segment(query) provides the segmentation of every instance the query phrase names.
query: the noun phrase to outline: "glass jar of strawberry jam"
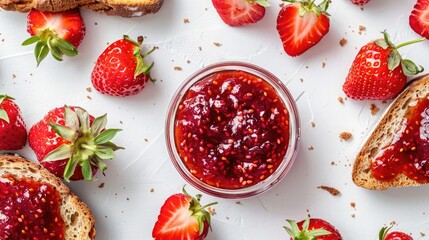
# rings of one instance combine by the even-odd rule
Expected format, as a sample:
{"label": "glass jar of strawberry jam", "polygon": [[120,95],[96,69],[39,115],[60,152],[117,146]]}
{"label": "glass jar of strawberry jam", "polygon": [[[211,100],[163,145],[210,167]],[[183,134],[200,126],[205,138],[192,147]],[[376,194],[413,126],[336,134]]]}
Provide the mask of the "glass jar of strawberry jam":
{"label": "glass jar of strawberry jam", "polygon": [[289,91],[279,79],[267,71],[254,65],[240,62],[226,62],[212,65],[200,70],[191,76],[181,85],[170,103],[166,125],[166,140],[170,156],[174,165],[185,180],[199,190],[211,195],[224,198],[241,198],[250,197],[265,192],[281,180],[286,174],[292,165],[297,154],[300,134],[299,117],[295,103]]}

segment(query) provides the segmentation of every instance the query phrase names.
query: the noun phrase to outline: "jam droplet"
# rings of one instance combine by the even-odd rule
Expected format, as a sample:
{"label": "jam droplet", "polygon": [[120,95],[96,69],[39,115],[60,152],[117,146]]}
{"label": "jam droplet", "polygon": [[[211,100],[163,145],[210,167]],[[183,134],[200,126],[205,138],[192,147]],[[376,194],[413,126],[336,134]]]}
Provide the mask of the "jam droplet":
{"label": "jam droplet", "polygon": [[60,213],[61,196],[55,188],[48,184],[44,184],[28,179],[16,179],[12,176],[5,176],[0,178],[0,230],[0,239],[41,240],[52,240],[50,239],[60,240],[64,239],[65,225]]}
{"label": "jam droplet", "polygon": [[403,121],[401,130],[396,133],[393,142],[382,150],[371,163],[371,167],[372,175],[377,179],[381,181],[392,181],[398,174],[403,173],[409,178],[421,183],[429,183],[429,99],[425,97],[410,105],[404,118]]}
{"label": "jam droplet", "polygon": [[252,74],[241,71],[225,71],[210,75],[198,82],[188,90],[178,108],[175,121],[175,142],[181,159],[192,174],[203,182],[216,187],[227,189],[237,189],[254,185],[270,176],[278,167],[283,160],[289,143],[289,113],[274,88],[264,80]]}

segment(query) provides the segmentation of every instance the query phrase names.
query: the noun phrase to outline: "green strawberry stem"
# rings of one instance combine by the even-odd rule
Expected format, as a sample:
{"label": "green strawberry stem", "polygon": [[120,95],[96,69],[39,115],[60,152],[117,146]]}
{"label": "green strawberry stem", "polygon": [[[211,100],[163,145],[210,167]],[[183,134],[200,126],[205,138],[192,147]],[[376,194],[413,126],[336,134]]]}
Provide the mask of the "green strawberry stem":
{"label": "green strawberry stem", "polygon": [[65,125],[56,124],[51,122],[50,125],[54,132],[62,138],[69,142],[61,145],[46,155],[42,161],[55,161],[68,159],[64,172],[63,177],[67,182],[73,175],[78,164],[81,166],[83,178],[88,181],[94,181],[91,165],[96,166],[103,171],[107,168],[104,161],[115,157],[114,151],[124,148],[115,145],[111,141],[121,129],[106,129],[107,119],[107,115],[105,114],[99,117],[95,118],[90,126],[90,114],[81,108],[75,107],[73,110],[66,106],[64,108],[64,115]]}
{"label": "green strawberry stem", "polygon": [[144,37],[140,36],[137,38],[137,42],[132,39],[127,35],[124,35],[124,39],[133,43],[135,46],[133,54],[135,56],[137,63],[136,68],[134,74],[134,78],[135,78],[141,74],[145,74],[149,79],[149,80],[153,82],[157,81],[150,76],[150,72],[154,65],[154,61],[149,65],[148,66],[144,60],[145,56],[146,57],[156,50],[155,46],[149,51],[143,54],[142,53],[142,48],[143,38]]}
{"label": "green strawberry stem", "polygon": [[381,228],[380,232],[379,233],[379,240],[384,240],[387,234],[390,230],[392,227],[392,226],[388,227],[385,227]]}
{"label": "green strawberry stem", "polygon": [[255,3],[264,7],[269,7],[272,5],[266,0],[248,0],[249,3]]}
{"label": "green strawberry stem", "polygon": [[64,55],[71,57],[78,55],[78,51],[72,44],[65,40],[60,38],[56,32],[48,28],[42,31],[37,35],[31,37],[23,41],[22,45],[27,46],[36,43],[35,47],[34,52],[36,59],[37,65],[38,67],[43,59],[47,56],[50,51],[55,60],[62,61]]}
{"label": "green strawberry stem", "polygon": [[308,216],[302,225],[302,230],[300,230],[298,224],[293,220],[285,220],[289,223],[290,227],[291,228],[284,226],[284,228],[293,240],[313,240],[317,239],[318,236],[323,236],[332,234],[331,232],[324,229],[317,229],[309,230],[310,220]]}
{"label": "green strawberry stem", "polygon": [[314,12],[318,17],[321,13],[327,16],[330,16],[330,14],[326,12],[329,7],[331,0],[323,0],[320,4],[316,5],[315,2],[317,0],[281,0],[283,1],[291,3],[295,3],[296,2],[300,3],[299,15],[302,17],[307,13],[310,12]]}
{"label": "green strawberry stem", "polygon": [[390,35],[385,31],[382,32],[384,38],[373,41],[378,46],[384,49],[391,48],[388,58],[388,68],[391,72],[400,65],[405,76],[413,76],[419,73],[424,71],[424,68],[422,66],[418,66],[412,61],[407,59],[403,59],[398,50],[399,48],[426,40],[425,38],[421,38],[403,43],[396,45],[393,44],[390,39]]}

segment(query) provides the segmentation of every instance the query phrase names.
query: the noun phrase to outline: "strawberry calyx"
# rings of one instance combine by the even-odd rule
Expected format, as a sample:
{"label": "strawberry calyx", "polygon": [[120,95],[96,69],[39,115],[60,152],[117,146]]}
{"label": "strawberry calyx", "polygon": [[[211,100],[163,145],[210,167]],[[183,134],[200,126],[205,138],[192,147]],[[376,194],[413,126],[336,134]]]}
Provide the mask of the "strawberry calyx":
{"label": "strawberry calyx", "polygon": [[406,42],[399,44],[395,46],[390,39],[390,35],[385,31],[381,32],[385,38],[380,39],[373,41],[376,45],[384,49],[390,48],[391,50],[388,57],[388,68],[391,72],[400,65],[404,74],[407,76],[413,76],[424,71],[424,68],[421,66],[417,66],[415,63],[408,59],[403,59],[401,55],[398,50],[400,48],[412,44],[426,40],[425,38],[421,38]]}
{"label": "strawberry calyx", "polygon": [[315,13],[318,17],[321,14],[328,16],[330,16],[330,15],[327,11],[328,7],[329,9],[330,0],[323,0],[320,4],[316,5],[314,0],[283,0],[283,1],[291,3],[298,3],[300,4],[299,15],[301,17],[310,12],[311,12]]}
{"label": "strawberry calyx", "polygon": [[[4,109],[0,108],[0,119],[1,119],[7,122],[8,124],[9,122],[9,118],[7,113]],[[0,95],[0,104],[6,99],[13,100],[15,99],[7,95]]]}
{"label": "strawberry calyx", "polygon": [[77,107],[73,110],[65,105],[64,110],[64,115],[65,125],[62,125],[50,122],[51,128],[61,137],[67,141],[46,155],[42,161],[55,161],[68,159],[64,172],[63,177],[67,182],[74,173],[77,164],[81,165],[83,178],[88,181],[93,181],[91,165],[96,166],[103,171],[107,169],[107,165],[104,161],[115,157],[114,151],[124,148],[115,145],[114,143],[110,142],[121,129],[105,129],[107,122],[107,114],[97,117],[90,125],[90,116],[88,112],[81,108]]}
{"label": "strawberry calyx", "polygon": [[267,1],[269,0],[246,0],[250,3],[253,4],[257,4],[264,7],[269,7],[272,5]]}
{"label": "strawberry calyx", "polygon": [[191,214],[192,217],[196,218],[199,228],[199,235],[203,234],[204,228],[204,221],[207,221],[209,228],[211,225],[211,216],[209,212],[205,209],[211,206],[217,204],[217,202],[210,203],[206,205],[202,206],[200,203],[200,200],[202,196],[201,194],[198,194],[194,197],[187,193],[184,186],[182,189],[183,193],[187,196],[191,198],[191,200],[189,203],[189,210]]}
{"label": "strawberry calyx", "polygon": [[124,35],[124,39],[131,42],[135,45],[133,52],[134,57],[135,55],[136,63],[136,68],[134,74],[134,79],[138,76],[143,73],[144,74],[153,82],[157,81],[150,76],[150,72],[154,65],[154,61],[149,65],[148,66],[144,60],[145,56],[146,57],[156,50],[154,46],[150,51],[149,51],[143,54],[142,53],[142,48],[143,38],[142,36],[138,37],[138,42],[137,42],[132,39],[127,35]]}
{"label": "strawberry calyx", "polygon": [[381,228],[380,232],[379,233],[379,240],[384,240],[387,234],[390,230],[392,227],[392,226],[388,227],[385,227]]}
{"label": "strawberry calyx", "polygon": [[318,236],[323,236],[327,235],[332,234],[331,232],[324,229],[315,229],[309,230],[310,219],[308,216],[302,225],[302,230],[300,230],[298,224],[293,220],[285,220],[290,224],[290,228],[286,226],[284,226],[284,228],[293,240],[316,240]]}
{"label": "strawberry calyx", "polygon": [[59,37],[57,33],[53,29],[47,28],[38,33],[37,35],[32,36],[24,41],[21,45],[26,46],[36,43],[34,51],[38,67],[41,62],[48,54],[50,52],[51,54],[56,60],[61,61],[63,60],[63,55],[71,57],[78,55],[78,51],[72,44],[65,40]]}

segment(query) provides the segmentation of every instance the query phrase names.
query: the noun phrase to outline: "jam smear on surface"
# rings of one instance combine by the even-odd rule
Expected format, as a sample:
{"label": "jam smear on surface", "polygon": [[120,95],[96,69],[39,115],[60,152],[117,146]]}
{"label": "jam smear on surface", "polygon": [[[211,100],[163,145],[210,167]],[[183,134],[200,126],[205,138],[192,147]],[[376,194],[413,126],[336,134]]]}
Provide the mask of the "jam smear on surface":
{"label": "jam smear on surface", "polygon": [[403,121],[401,130],[396,134],[392,143],[380,152],[371,163],[371,167],[372,175],[377,179],[381,181],[392,181],[398,174],[403,173],[408,177],[420,183],[429,183],[429,99],[425,97],[410,105]]}
{"label": "jam smear on surface", "polygon": [[41,183],[28,179],[16,179],[10,175],[0,177],[0,240],[6,240],[10,239],[13,240],[17,239],[24,240],[52,240],[50,239],[60,240],[64,239],[65,225],[60,213],[61,196],[55,188],[48,184]]}
{"label": "jam smear on surface", "polygon": [[289,113],[274,88],[269,85],[266,81],[252,74],[241,71],[222,71],[208,76],[191,87],[185,95],[178,108],[175,121],[175,142],[181,159],[192,174],[202,181],[212,186],[227,189],[237,189],[254,185],[270,176],[278,167],[283,160],[289,143]]}

